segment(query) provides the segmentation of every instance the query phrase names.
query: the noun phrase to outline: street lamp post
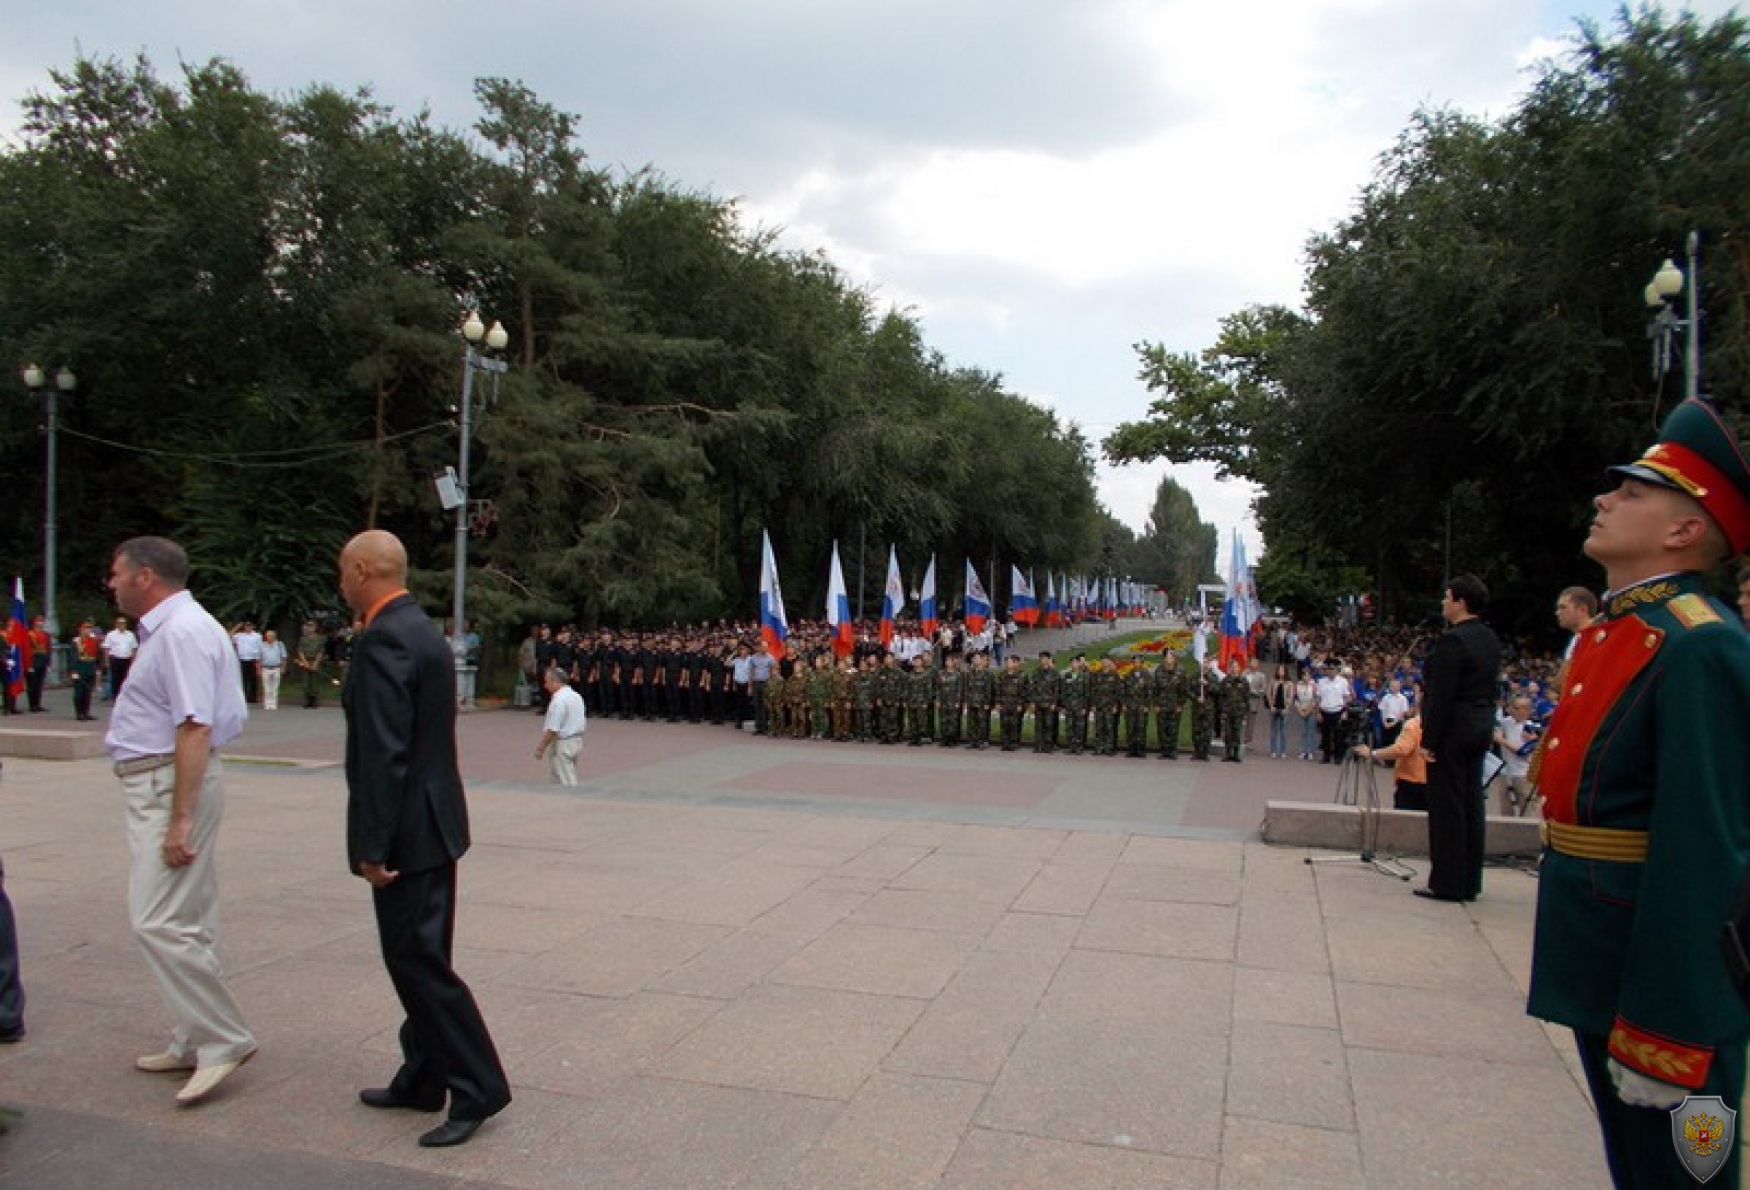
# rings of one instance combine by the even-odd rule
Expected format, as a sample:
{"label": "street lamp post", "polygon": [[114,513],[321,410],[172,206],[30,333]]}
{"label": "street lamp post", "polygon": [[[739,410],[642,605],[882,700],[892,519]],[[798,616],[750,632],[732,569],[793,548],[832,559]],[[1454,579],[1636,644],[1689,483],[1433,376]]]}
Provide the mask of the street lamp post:
{"label": "street lamp post", "polygon": [[470,510],[470,453],[472,426],[473,376],[477,372],[499,375],[509,370],[506,362],[485,356],[478,350],[481,343],[494,352],[503,349],[509,340],[501,323],[494,321],[488,331],[477,311],[471,311],[461,327],[465,342],[464,369],[460,411],[460,440],[455,533],[455,561],[452,616],[452,646],[455,650],[459,692],[465,688],[461,680],[468,669],[466,654],[455,644],[462,638],[465,612],[467,552]]}
{"label": "street lamp post", "polygon": [[46,441],[44,543],[44,588],[43,603],[44,627],[51,639],[58,637],[59,629],[55,603],[57,580],[57,445],[58,401],[61,394],[70,394],[77,388],[77,378],[65,364],[58,369],[50,386],[42,368],[33,363],[23,368],[22,379],[33,394],[42,394],[45,404],[45,437]]}
{"label": "street lamp post", "polygon": [[[1699,232],[1691,230],[1686,240],[1687,274],[1667,257],[1645,288],[1644,297],[1648,306],[1656,311],[1647,333],[1654,341],[1653,376],[1660,381],[1670,371],[1672,339],[1679,330],[1685,334],[1684,374],[1686,400],[1699,396],[1700,374],[1700,311]],[[1686,317],[1679,318],[1673,308],[1674,301],[1680,293],[1686,296]]]}

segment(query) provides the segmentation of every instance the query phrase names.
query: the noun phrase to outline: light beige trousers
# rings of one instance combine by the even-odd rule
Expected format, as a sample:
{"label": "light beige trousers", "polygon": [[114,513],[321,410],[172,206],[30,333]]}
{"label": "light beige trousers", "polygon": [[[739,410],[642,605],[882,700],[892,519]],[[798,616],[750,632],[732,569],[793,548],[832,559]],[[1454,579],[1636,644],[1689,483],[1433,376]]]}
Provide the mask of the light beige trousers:
{"label": "light beige trousers", "polygon": [[130,856],[129,903],[132,928],[148,967],[156,979],[172,1021],[172,1040],[166,1052],[204,1066],[241,1059],[257,1046],[225,981],[218,951],[219,895],[215,853],[224,800],[223,767],[217,755],[211,757],[196,810],[191,842],[197,858],[184,868],[172,868],[163,861],[161,846],[170,821],[175,775],[174,765],[123,777]]}
{"label": "light beige trousers", "polygon": [[551,779],[554,783],[566,786],[574,786],[578,784],[576,769],[577,760],[581,752],[583,740],[582,736],[568,738],[557,738],[548,752]]}

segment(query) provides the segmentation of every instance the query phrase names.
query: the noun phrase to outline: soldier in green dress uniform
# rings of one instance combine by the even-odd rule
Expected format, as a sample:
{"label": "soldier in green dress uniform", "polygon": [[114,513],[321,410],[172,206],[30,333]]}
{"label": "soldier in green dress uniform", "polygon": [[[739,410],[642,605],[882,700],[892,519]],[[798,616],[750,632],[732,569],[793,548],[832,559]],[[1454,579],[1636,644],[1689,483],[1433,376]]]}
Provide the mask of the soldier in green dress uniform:
{"label": "soldier in green dress uniform", "polygon": [[1019,657],[1012,653],[1006,658],[1002,671],[995,676],[995,694],[1002,750],[1008,752],[1016,751],[1019,747],[1025,705],[1026,683]]}
{"label": "soldier in green dress uniform", "polygon": [[[1704,574],[1750,546],[1750,466],[1736,438],[1710,403],[1688,400],[1674,410],[1641,460],[1616,468],[1620,486],[1599,496],[1584,551],[1605,568],[1608,587],[1601,617],[1582,631],[1567,668],[1560,704],[1543,738],[1539,779],[1546,821],[1529,1000],[1532,1015],[1573,1028],[1600,1121],[1608,1163],[1617,1187],[1696,1186],[1677,1149],[1687,1121],[1725,1113],[1687,1097],[1716,1096],[1733,1112],[1742,1100],[1750,1009],[1733,988],[1719,936],[1750,861],[1750,753],[1741,735],[1750,719],[1750,639],[1729,607],[1706,593]],[[1729,1134],[1711,1157],[1724,1163],[1710,1187],[1739,1185],[1739,1146]]]}
{"label": "soldier in green dress uniform", "polygon": [[1061,676],[1055,668],[1052,655],[1048,650],[1039,654],[1036,667],[1028,677],[1026,697],[1034,716],[1034,731],[1033,748],[1036,753],[1050,753],[1056,750],[1057,728]]}

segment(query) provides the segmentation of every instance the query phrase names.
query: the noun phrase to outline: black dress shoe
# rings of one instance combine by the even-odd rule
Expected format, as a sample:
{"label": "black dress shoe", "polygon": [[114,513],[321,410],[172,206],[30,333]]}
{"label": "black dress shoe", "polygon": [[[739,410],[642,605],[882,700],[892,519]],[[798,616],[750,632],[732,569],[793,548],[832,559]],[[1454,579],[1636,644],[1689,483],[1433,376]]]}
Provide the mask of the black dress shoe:
{"label": "black dress shoe", "polygon": [[384,1109],[406,1109],[425,1112],[436,1112],[444,1107],[444,1099],[441,1095],[433,1099],[417,1099],[406,1095],[392,1087],[363,1089],[359,1091],[359,1100],[369,1107]]}
{"label": "black dress shoe", "polygon": [[1424,887],[1419,887],[1412,890],[1415,895],[1421,898],[1453,903],[1462,903],[1465,898],[1449,896],[1437,893],[1431,889]]}
{"label": "black dress shoe", "polygon": [[421,1135],[418,1142],[421,1147],[448,1147],[462,1144],[468,1141],[485,1121],[477,1119],[461,1119],[451,1118],[441,1125]]}
{"label": "black dress shoe", "polygon": [[26,1029],[21,1025],[14,1030],[0,1031],[0,1044],[13,1044],[22,1040],[26,1035]]}

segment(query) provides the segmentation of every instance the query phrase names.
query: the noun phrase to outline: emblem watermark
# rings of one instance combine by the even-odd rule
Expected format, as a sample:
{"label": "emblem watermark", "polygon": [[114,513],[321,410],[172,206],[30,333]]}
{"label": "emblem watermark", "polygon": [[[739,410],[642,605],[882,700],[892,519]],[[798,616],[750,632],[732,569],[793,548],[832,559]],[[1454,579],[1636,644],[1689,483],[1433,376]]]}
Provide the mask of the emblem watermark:
{"label": "emblem watermark", "polygon": [[1673,1143],[1680,1161],[1700,1183],[1706,1183],[1724,1166],[1735,1142],[1735,1125],[1737,1112],[1727,1106],[1720,1096],[1689,1096],[1670,1112]]}

